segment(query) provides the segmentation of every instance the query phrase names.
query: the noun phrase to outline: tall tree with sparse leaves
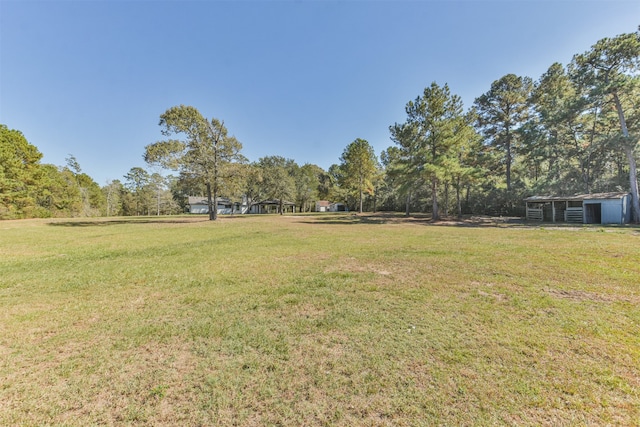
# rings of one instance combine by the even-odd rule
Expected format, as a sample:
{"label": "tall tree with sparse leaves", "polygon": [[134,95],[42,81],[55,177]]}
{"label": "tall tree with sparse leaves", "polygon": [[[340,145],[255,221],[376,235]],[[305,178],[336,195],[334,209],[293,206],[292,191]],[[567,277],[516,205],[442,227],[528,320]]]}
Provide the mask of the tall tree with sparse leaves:
{"label": "tall tree with sparse leaves", "polygon": [[180,105],[171,108],[161,115],[159,124],[162,128],[162,134],[168,137],[175,134],[186,136],[184,140],[168,139],[148,145],[145,149],[144,160],[151,164],[158,164],[169,169],[180,170],[182,174],[193,177],[203,182],[206,188],[210,220],[217,220],[217,198],[221,191],[227,167],[230,163],[246,161],[240,153],[242,145],[235,137],[229,136],[224,123],[214,118],[207,120],[195,107]]}
{"label": "tall tree with sparse leaves", "polygon": [[504,154],[504,162],[507,192],[510,192],[512,184],[512,167],[520,138],[518,131],[528,118],[529,112],[528,100],[533,86],[532,80],[528,77],[522,77],[512,74],[508,74],[493,82],[489,91],[475,99],[475,105],[478,115],[477,125],[486,139],[487,143]]}
{"label": "tall tree with sparse leaves", "polygon": [[469,121],[472,116],[463,114],[463,105],[459,96],[451,94],[448,84],[441,86],[434,82],[424,90],[422,95],[406,104],[407,121],[402,125],[396,125],[391,128],[393,140],[400,144],[401,151],[407,151],[409,163],[408,176],[418,176],[431,184],[432,211],[432,218],[436,220],[440,219],[438,197],[438,191],[440,184],[453,180],[464,173],[461,166],[459,153],[462,143],[467,139],[472,138],[474,133]]}

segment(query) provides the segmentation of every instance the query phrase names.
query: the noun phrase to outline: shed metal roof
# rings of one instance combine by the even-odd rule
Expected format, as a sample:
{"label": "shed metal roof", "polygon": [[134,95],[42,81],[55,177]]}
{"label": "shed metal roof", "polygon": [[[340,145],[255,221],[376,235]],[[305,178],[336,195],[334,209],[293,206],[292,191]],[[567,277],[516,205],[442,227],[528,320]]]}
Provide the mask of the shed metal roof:
{"label": "shed metal roof", "polygon": [[[206,197],[193,196],[189,196],[188,199],[188,204],[191,205],[208,205],[208,201]],[[230,200],[226,198],[220,197],[218,197],[217,200],[219,204],[226,203],[230,203]]]}
{"label": "shed metal roof", "polygon": [[[265,200],[259,203],[256,204],[261,205],[267,206],[265,205],[279,205],[280,203],[281,202],[277,199],[273,199],[275,200]],[[283,205],[294,206],[296,206],[296,203],[290,202],[285,200],[284,202],[283,200]]]}
{"label": "shed metal roof", "polygon": [[616,192],[609,192],[607,193],[600,193],[582,194],[570,196],[533,196],[523,199],[527,202],[535,202],[542,203],[546,202],[563,201],[573,201],[596,200],[611,200],[622,199],[630,193]]}

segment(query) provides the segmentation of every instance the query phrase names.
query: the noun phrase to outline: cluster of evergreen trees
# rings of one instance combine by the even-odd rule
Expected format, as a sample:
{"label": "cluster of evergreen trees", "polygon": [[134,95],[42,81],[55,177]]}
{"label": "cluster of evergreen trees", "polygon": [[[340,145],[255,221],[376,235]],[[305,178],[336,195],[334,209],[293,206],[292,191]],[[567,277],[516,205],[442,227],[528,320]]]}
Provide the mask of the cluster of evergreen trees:
{"label": "cluster of evergreen trees", "polygon": [[100,209],[104,198],[101,188],[86,174],[82,172],[76,159],[71,155],[67,160],[67,165],[63,167],[40,163],[42,155],[35,146],[29,144],[21,132],[9,129],[6,125],[0,124],[0,219],[15,218],[61,216],[94,216],[102,213]]}
{"label": "cluster of evergreen trees", "polygon": [[[241,154],[242,144],[229,134],[222,121],[204,118],[195,108],[181,105],[168,109],[160,118],[163,136],[175,137],[146,146],[144,156],[148,165],[176,171],[177,175],[163,176],[135,166],[120,180],[111,181],[102,188],[83,172],[73,155],[63,167],[39,163],[43,155],[19,132],[0,124],[0,218],[136,215],[160,215],[184,212],[187,195],[206,195],[212,205],[217,196],[253,204],[267,200],[294,201],[302,212],[311,210],[318,199],[345,203],[353,210],[381,210],[429,212],[436,218],[454,213],[521,215],[523,197],[534,194],[567,194],[631,190],[634,201],[634,221],[640,222],[637,192],[636,159],[640,136],[640,31],[598,41],[588,52],[576,55],[568,65],[554,64],[537,81],[510,73],[499,79],[465,111],[462,101],[448,86],[433,83],[405,107],[407,121],[389,126],[392,145],[377,156],[368,142],[358,138],[346,147],[338,163],[325,170],[313,164],[299,165],[293,160],[271,155],[251,163]],[[216,218],[216,209],[210,209],[211,220]]]}
{"label": "cluster of evergreen trees", "polygon": [[471,108],[465,112],[459,97],[452,95],[447,85],[441,86],[434,83],[420,96],[406,105],[407,121],[390,127],[394,145],[380,154],[385,173],[377,197],[385,209],[400,210],[403,203],[406,210],[430,210],[436,219],[441,209],[446,213],[453,209],[460,213],[522,214],[524,197],[534,194],[567,195],[581,193],[619,191],[632,192],[634,222],[640,222],[636,161],[640,130],[640,31],[600,40],[585,53],[575,55],[567,66],[555,63],[535,82],[530,78],[509,74],[493,82],[489,91],[477,98]]}
{"label": "cluster of evergreen trees", "polygon": [[[331,167],[329,173],[339,196],[355,209],[359,196],[365,188],[364,208],[412,212],[430,212],[435,219],[443,215],[468,213],[524,215],[524,197],[536,194],[561,195],[601,192],[632,192],[634,222],[640,222],[636,165],[640,135],[640,31],[600,40],[587,52],[576,54],[567,67],[555,62],[535,83],[531,78],[508,74],[493,82],[489,90],[477,98],[471,108],[465,111],[460,97],[451,93],[447,83],[443,86],[433,83],[405,106],[407,121],[390,126],[391,139],[395,144],[380,153],[380,165],[372,168],[373,160],[363,160],[370,156],[364,154],[360,161],[369,165],[368,172],[360,177],[362,167],[354,168],[343,154],[342,163]],[[353,142],[344,152],[351,153]]]}

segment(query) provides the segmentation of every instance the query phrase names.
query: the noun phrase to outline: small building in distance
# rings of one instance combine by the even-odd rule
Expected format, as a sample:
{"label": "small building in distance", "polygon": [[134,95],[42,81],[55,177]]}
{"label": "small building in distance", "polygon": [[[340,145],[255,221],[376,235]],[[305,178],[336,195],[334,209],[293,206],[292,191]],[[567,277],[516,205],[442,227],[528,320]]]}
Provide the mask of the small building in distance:
{"label": "small building in distance", "polygon": [[[241,204],[237,202],[232,202],[228,199],[219,197],[217,199],[217,214],[236,214],[245,213],[248,211],[246,204]],[[206,197],[200,197],[188,196],[188,212],[192,214],[209,214],[208,202]]]}
{"label": "small building in distance", "polygon": [[526,207],[526,219],[533,221],[558,222],[589,224],[625,224],[631,221],[631,195],[627,193],[611,192],[613,193],[604,193],[584,194],[572,196],[533,196],[525,199]]}
{"label": "small building in distance", "polygon": [[316,201],[316,207],[315,212],[344,212],[348,211],[347,206],[343,203],[337,202],[339,203],[332,203],[328,201]]}
{"label": "small building in distance", "polygon": [[317,212],[329,212],[330,210],[331,203],[329,201],[323,200],[321,201],[316,201],[316,205],[315,210]]}
{"label": "small building in distance", "polygon": [[[233,202],[226,198],[217,197],[217,213],[222,215],[227,214],[272,214],[279,213],[280,205],[279,200],[266,200],[252,204],[250,207],[244,197],[242,203],[238,202]],[[207,198],[198,196],[189,196],[187,201],[188,207],[188,213],[195,214],[209,214]],[[283,201],[282,205],[284,213],[296,213],[296,205],[292,202]]]}
{"label": "small building in distance", "polygon": [[[265,200],[258,203],[253,204],[250,209],[248,213],[264,214],[275,214],[279,213],[280,207],[280,201],[276,199],[274,200]],[[282,208],[284,213],[296,213],[296,204],[292,202],[284,201],[282,203]]]}

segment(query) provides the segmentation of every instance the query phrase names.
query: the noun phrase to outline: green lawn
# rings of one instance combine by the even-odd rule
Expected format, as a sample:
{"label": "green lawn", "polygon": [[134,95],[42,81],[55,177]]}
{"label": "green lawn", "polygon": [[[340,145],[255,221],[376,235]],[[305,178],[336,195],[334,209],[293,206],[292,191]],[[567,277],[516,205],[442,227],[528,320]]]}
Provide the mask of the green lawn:
{"label": "green lawn", "polygon": [[484,222],[445,226],[399,216],[326,215],[221,217],[216,223],[199,217],[0,221],[0,425],[193,425],[254,426],[587,425],[640,425],[640,230],[636,227],[560,227]]}

